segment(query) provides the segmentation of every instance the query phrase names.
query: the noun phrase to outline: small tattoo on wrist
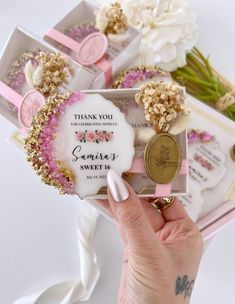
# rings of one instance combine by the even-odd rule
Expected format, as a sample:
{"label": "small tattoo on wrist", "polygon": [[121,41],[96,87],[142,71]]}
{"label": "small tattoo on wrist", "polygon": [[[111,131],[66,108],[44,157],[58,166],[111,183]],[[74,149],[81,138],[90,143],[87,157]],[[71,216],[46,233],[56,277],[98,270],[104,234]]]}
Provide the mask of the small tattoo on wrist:
{"label": "small tattoo on wrist", "polygon": [[176,295],[178,295],[180,294],[184,296],[184,299],[192,297],[191,296],[192,292],[195,281],[196,280],[190,280],[187,275],[185,275],[181,277],[179,276],[177,277],[176,282],[175,291]]}

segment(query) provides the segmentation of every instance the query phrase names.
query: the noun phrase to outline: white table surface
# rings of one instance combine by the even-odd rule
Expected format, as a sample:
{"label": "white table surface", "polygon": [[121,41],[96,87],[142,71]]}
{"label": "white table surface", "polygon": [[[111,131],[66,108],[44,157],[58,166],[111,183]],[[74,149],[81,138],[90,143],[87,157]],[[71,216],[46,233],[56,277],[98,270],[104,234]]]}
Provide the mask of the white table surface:
{"label": "white table surface", "polygon": [[[63,280],[75,279],[79,270],[77,255],[76,228],[76,216],[78,209],[78,199],[58,196],[56,191],[40,183],[36,175],[26,163],[24,154],[5,140],[14,129],[10,123],[0,116],[0,283],[0,304],[10,304],[18,298]],[[215,237],[203,258],[191,303],[196,304],[235,304],[235,223],[222,231]],[[200,27],[198,45],[203,52],[211,54],[212,62],[225,76],[235,82],[235,62],[234,58],[235,44],[235,20],[234,16],[235,4],[233,0],[192,0],[191,6],[198,15],[198,22]],[[40,35],[76,4],[75,0],[64,1],[50,0],[0,0],[0,48],[1,50],[10,32],[15,25],[19,24],[38,35]],[[123,246],[115,229],[110,223],[101,216],[99,220],[95,240],[95,244],[101,270],[101,277],[91,299],[87,304],[96,304],[103,303],[112,304],[116,302]]]}

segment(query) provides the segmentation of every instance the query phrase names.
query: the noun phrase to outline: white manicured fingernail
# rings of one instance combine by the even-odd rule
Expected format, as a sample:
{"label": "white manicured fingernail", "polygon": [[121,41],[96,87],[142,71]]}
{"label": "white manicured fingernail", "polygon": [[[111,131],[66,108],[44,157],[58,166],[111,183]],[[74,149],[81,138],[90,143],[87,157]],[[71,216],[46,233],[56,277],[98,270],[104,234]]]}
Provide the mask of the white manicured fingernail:
{"label": "white manicured fingernail", "polygon": [[108,173],[107,176],[107,180],[109,189],[113,198],[116,202],[121,202],[125,200],[129,197],[129,192],[127,187],[124,181],[121,176],[111,169]]}

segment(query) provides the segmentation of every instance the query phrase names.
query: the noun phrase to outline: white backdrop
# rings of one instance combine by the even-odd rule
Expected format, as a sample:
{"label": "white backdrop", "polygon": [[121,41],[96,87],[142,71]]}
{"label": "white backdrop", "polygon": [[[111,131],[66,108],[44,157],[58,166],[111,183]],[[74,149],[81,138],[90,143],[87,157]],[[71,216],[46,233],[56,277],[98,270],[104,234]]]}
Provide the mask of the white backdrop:
{"label": "white backdrop", "polygon": [[[54,190],[40,183],[38,178],[25,161],[24,154],[5,141],[14,129],[7,121],[0,117],[0,281],[0,304],[11,304],[18,298],[63,280],[76,279],[79,270],[76,236],[76,217],[78,210],[78,199],[59,196]],[[227,77],[235,83],[235,62],[234,58],[235,44],[235,20],[234,16],[235,4],[234,0],[192,0],[191,7],[198,15],[198,22],[200,27],[198,45],[204,53],[210,53],[214,66]],[[235,304],[235,241],[235,223],[217,235],[212,242],[203,259],[191,303],[196,304],[206,303],[221,304]],[[38,35],[41,35],[70,9],[78,2],[74,0],[59,2],[55,0],[0,0],[0,48],[1,50],[12,28],[18,23]],[[100,217],[94,244],[98,257],[101,270],[101,277],[91,299],[87,304],[116,303],[123,246],[114,227],[104,218]]]}

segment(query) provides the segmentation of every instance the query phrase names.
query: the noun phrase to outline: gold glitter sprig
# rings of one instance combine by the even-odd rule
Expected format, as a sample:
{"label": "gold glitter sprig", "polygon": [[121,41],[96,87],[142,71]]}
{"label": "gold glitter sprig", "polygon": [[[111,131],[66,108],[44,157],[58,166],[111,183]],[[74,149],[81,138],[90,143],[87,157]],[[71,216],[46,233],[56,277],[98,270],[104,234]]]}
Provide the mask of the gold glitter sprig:
{"label": "gold glitter sprig", "polygon": [[59,160],[58,159],[57,163],[59,167],[59,170],[58,170],[67,180],[68,181],[75,181],[76,178],[74,172],[68,168],[67,167],[63,161]]}
{"label": "gold glitter sprig", "polygon": [[11,86],[16,76],[22,72],[22,69],[28,61],[34,59],[35,55],[37,51],[34,52],[26,51],[24,53],[15,60],[14,60],[9,68],[7,78],[4,80],[6,84]]}
{"label": "gold glitter sprig", "polygon": [[[29,135],[25,142],[24,148],[27,154],[27,161],[30,162],[33,168],[37,174],[41,176],[41,180],[45,183],[49,185],[53,186],[58,189],[61,194],[65,194],[63,186],[53,174],[49,164],[46,163],[41,152],[41,146],[42,142],[40,138],[41,133],[51,116],[55,114],[59,115],[60,113],[56,111],[60,105],[64,103],[64,101],[70,97],[72,93],[67,93],[64,95],[58,93],[52,97],[48,98],[45,104],[39,111],[33,120]],[[56,161],[59,168],[59,172],[64,175],[67,180],[71,182],[75,180],[75,176],[71,170],[65,168],[62,162]],[[51,134],[47,136],[55,137],[57,134]]]}
{"label": "gold glitter sprig", "polygon": [[[112,86],[113,89],[117,89],[122,87],[124,81],[128,74],[139,72],[143,74],[144,74],[143,77],[145,77],[145,75],[145,74],[150,73],[154,74],[154,73],[158,74],[163,77],[171,77],[169,73],[164,71],[158,67],[153,65],[153,66],[138,65],[136,66],[124,69],[118,76],[113,83]],[[141,81],[141,74],[138,80],[135,76],[135,79],[137,81]],[[147,77],[145,78],[147,79],[149,78]]]}

